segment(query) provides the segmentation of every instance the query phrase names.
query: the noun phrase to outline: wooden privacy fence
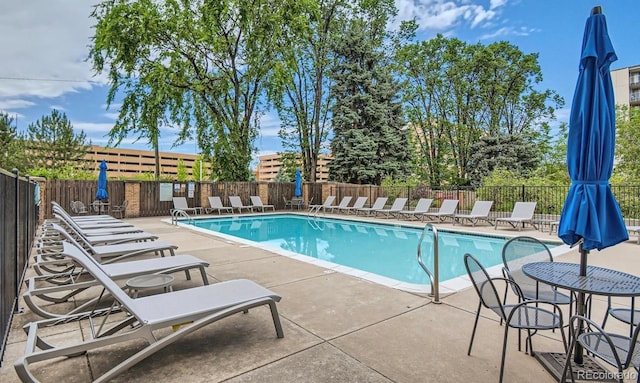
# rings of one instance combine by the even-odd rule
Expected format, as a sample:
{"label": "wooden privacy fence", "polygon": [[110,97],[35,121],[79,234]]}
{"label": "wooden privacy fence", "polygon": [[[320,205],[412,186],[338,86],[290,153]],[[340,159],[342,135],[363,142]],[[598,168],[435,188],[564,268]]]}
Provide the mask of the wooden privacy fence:
{"label": "wooden privacy fence", "polygon": [[[126,199],[128,202],[125,217],[168,216],[173,206],[172,197],[185,197],[190,207],[209,207],[208,196],[219,196],[225,205],[229,206],[229,196],[239,196],[244,204],[250,204],[250,196],[259,195],[264,203],[274,205],[276,209],[284,209],[285,201],[294,197],[295,183],[291,182],[278,183],[272,182],[179,182],[110,180],[107,184],[108,199],[109,205],[121,205]],[[40,219],[52,217],[51,201],[55,201],[71,213],[71,201],[80,201],[89,207],[94,200],[97,189],[97,181],[53,180],[41,182],[42,206]],[[323,184],[304,183],[303,188],[303,199],[308,202],[319,203],[323,196]]]}

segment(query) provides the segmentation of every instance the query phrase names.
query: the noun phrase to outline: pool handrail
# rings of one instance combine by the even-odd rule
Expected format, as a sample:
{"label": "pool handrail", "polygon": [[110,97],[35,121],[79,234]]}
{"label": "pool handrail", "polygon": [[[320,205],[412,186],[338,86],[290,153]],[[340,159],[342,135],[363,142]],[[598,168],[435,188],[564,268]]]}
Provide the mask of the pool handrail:
{"label": "pool handrail", "polygon": [[[431,291],[430,295],[433,296],[433,303],[437,304],[441,303],[439,295],[439,263],[438,240],[438,232],[436,227],[432,223],[427,223],[424,228],[417,247],[417,255],[418,263],[427,275],[430,281]],[[434,269],[433,273],[427,268],[422,259],[421,245],[429,229],[430,228],[433,233],[433,239]]]}

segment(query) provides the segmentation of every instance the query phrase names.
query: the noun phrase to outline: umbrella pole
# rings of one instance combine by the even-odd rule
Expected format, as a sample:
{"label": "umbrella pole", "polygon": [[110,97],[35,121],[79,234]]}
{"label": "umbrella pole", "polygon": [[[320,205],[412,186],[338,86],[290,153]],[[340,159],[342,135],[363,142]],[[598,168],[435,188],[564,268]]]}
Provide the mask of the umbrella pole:
{"label": "umbrella pole", "polygon": [[[589,251],[583,249],[583,242],[581,241],[579,245],[580,259],[580,276],[586,276],[587,264],[587,258]],[[580,292],[578,293],[577,312],[578,315],[585,316],[586,312],[585,297],[585,293]],[[581,365],[583,364],[583,348],[577,341],[575,344],[574,363]],[[576,333],[576,337],[584,332],[584,321],[578,321],[579,325]]]}

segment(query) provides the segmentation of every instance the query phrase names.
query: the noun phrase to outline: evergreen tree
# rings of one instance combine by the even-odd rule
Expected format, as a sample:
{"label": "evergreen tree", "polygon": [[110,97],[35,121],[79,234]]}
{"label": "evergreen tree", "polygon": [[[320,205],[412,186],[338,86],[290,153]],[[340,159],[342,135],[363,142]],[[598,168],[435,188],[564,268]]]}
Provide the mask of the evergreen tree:
{"label": "evergreen tree", "polygon": [[374,31],[367,28],[368,23],[363,20],[355,20],[342,41],[338,43],[336,50],[337,63],[332,69],[333,85],[332,92],[337,99],[332,109],[333,117],[332,124],[334,132],[331,147],[334,159],[329,165],[329,176],[332,180],[351,183],[380,185],[385,177],[390,176],[397,179],[405,178],[409,168],[408,132],[405,128],[400,101],[398,99],[399,87],[389,69],[388,61],[383,52],[380,38],[371,37]]}
{"label": "evergreen tree", "polygon": [[24,142],[17,132],[17,128],[15,124],[15,120],[6,113],[0,113],[0,168],[10,171],[14,168],[17,168],[21,173],[25,171],[24,150],[23,146]]}
{"label": "evergreen tree", "polygon": [[478,142],[471,145],[472,155],[470,161],[471,176],[470,179],[472,185],[476,186],[480,185],[484,177],[488,176],[493,170],[500,169],[506,169],[518,175],[527,176],[541,164],[541,157],[539,147],[531,140],[522,135],[506,135],[482,137]]}
{"label": "evergreen tree", "polygon": [[54,109],[49,116],[44,116],[39,120],[29,125],[27,134],[26,147],[29,154],[27,160],[29,168],[46,168],[54,170],[61,169],[67,166],[77,166],[87,153],[88,147],[91,143],[86,141],[85,133],[81,130],[79,134],[74,133],[73,127],[65,114]]}

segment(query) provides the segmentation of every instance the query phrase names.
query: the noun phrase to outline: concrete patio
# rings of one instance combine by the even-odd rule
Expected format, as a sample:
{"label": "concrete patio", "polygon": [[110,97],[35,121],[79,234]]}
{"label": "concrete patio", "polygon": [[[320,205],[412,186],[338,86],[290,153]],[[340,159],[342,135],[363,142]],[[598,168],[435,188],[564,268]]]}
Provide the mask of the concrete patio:
{"label": "concrete patio", "polygon": [[[492,312],[483,311],[471,356],[466,355],[478,300],[475,291],[470,288],[444,296],[441,304],[434,304],[429,296],[397,290],[259,249],[171,225],[153,217],[126,220],[137,226],[179,246],[178,253],[191,254],[209,262],[208,274],[212,283],[238,278],[249,278],[267,287],[284,297],[278,305],[285,335],[283,339],[277,339],[267,308],[259,308],[220,321],[186,337],[140,363],[114,380],[120,382],[140,381],[167,382],[396,382],[498,382],[503,329]],[[106,348],[77,357],[36,364],[34,373],[42,382],[88,382],[141,347],[141,341]],[[535,359],[517,349],[517,332],[511,330],[505,370],[505,382],[554,382],[553,378]],[[590,254],[588,263],[640,275],[639,247],[634,238],[618,246]],[[27,310],[15,315],[7,349],[0,371],[0,381],[7,383],[19,382],[12,363],[24,353],[26,334],[20,329],[24,324],[39,319]],[[87,323],[73,323],[49,329],[52,341],[74,343],[87,332]],[[554,235],[528,228],[520,232],[502,227],[496,230],[484,223],[476,227],[464,226],[464,230],[512,236],[528,235],[546,239],[558,238]],[[559,333],[543,332],[533,338],[535,350],[562,352]],[[606,298],[596,297],[593,306],[593,317],[600,323],[606,306]],[[197,277],[188,282],[182,274],[176,274],[175,290],[202,283]],[[628,327],[615,320],[609,320],[607,330],[627,333]],[[577,249],[556,260],[578,263]],[[629,299],[620,299],[618,305],[629,305]],[[452,228],[449,223],[437,226]]]}

